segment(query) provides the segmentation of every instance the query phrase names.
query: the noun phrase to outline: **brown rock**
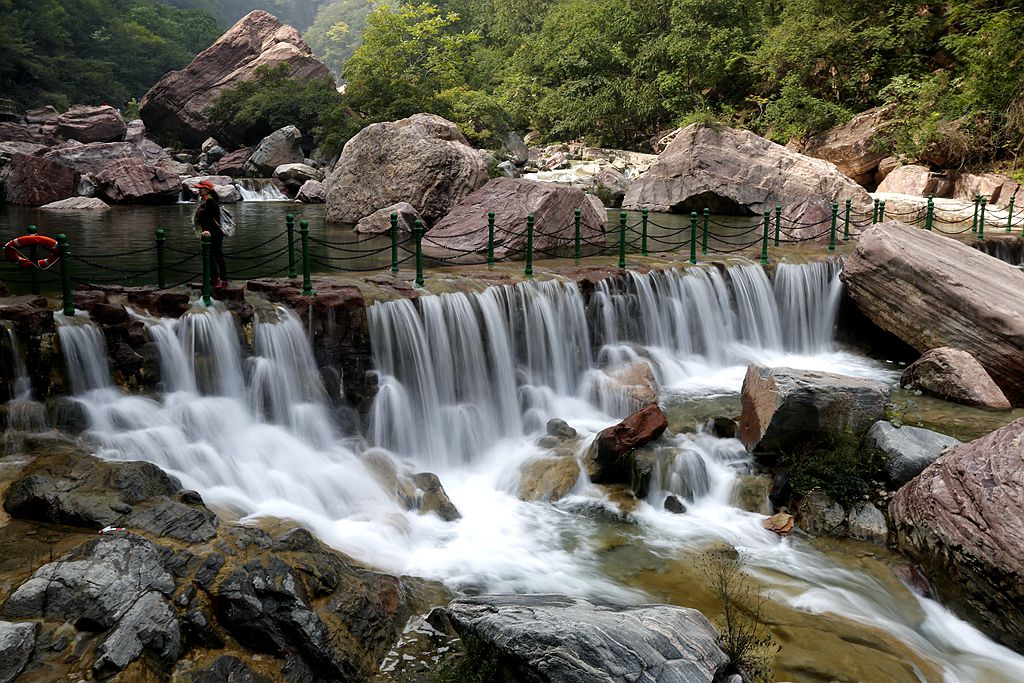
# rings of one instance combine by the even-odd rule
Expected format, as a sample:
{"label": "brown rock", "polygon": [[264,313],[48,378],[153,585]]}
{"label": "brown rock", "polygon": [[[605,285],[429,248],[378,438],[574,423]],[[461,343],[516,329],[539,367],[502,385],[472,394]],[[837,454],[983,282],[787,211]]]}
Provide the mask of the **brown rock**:
{"label": "brown rock", "polygon": [[803,154],[828,161],[836,165],[839,170],[863,186],[873,185],[875,173],[886,154],[879,151],[881,139],[892,125],[889,121],[893,107],[887,106],[870,109],[857,115],[846,124],[831,129],[808,140],[801,150]]}
{"label": "brown rock", "polygon": [[780,535],[784,536],[791,532],[794,526],[794,516],[785,512],[780,512],[764,519],[761,523],[763,527]]}
{"label": "brown rock", "polygon": [[878,163],[878,167],[875,174],[875,184],[878,185],[892,172],[901,166],[902,164],[899,158],[890,156],[884,158]]}
{"label": "brown rock", "polygon": [[216,163],[214,169],[217,174],[233,177],[244,177],[246,174],[246,164],[254,151],[250,148],[242,148],[233,152],[227,154]]}
{"label": "brown rock", "polygon": [[956,349],[944,347],[930,350],[905,370],[901,380],[902,384],[947,400],[968,405],[974,405],[995,410],[1008,410],[1011,406],[1003,393],[977,360],[967,352]]}
{"label": "brown rock", "polygon": [[482,155],[469,145],[455,124],[435,115],[417,114],[409,118],[367,126],[347,143],[337,164],[325,183],[328,187],[327,222],[355,223],[380,208],[400,202],[409,202],[426,221],[433,221],[446,214],[455,203],[484,184],[488,177],[486,164]]}
{"label": "brown rock", "polygon": [[414,227],[415,221],[421,217],[412,205],[406,202],[400,202],[391,206],[381,209],[362,219],[355,225],[355,232],[365,234],[390,234],[391,226],[390,215],[393,213],[397,214],[399,232],[405,234],[410,234]]}
{"label": "brown rock", "polygon": [[108,211],[110,207],[103,201],[94,197],[71,197],[66,199],[53,202],[42,206],[41,209],[51,211]]}
{"label": "brown rock", "polygon": [[434,513],[445,521],[455,521],[462,518],[461,514],[449,498],[436,474],[427,472],[415,474],[412,479],[418,491],[419,497],[418,511],[422,514]]}
{"label": "brown rock", "polygon": [[623,203],[625,209],[680,212],[701,211],[706,207],[719,214],[761,214],[779,204],[785,206],[811,196],[822,197],[826,202],[852,200],[854,211],[870,211],[871,200],[866,191],[829,162],[799,154],[749,132],[730,128],[694,124],[681,130],[650,170],[631,185]]}
{"label": "brown rock", "polygon": [[57,144],[57,140],[51,135],[43,131],[42,127],[37,125],[24,125],[16,123],[4,121],[0,121],[0,141],[11,142],[24,142],[50,146]]}
{"label": "brown rock", "polygon": [[[984,197],[989,205],[1004,208],[1008,206],[1010,197],[1021,186],[1016,181],[1008,177],[996,173],[974,174],[965,173],[957,177],[954,184],[953,198],[968,202],[973,202],[976,195]],[[1024,203],[1024,194],[1018,191],[1018,196],[1014,206]]]}
{"label": "brown rock", "polygon": [[860,310],[877,325],[922,353],[934,348],[953,347],[973,354],[1013,405],[1024,405],[1024,365],[1019,361],[1024,355],[1024,300],[1009,293],[1024,291],[1024,272],[953,239],[893,221],[887,221],[871,227],[860,236],[854,253],[846,262],[842,275],[849,294]]}
{"label": "brown rock", "polygon": [[830,373],[799,370],[788,368],[768,368],[752,365],[747,370],[741,393],[742,411],[739,423],[739,437],[749,451],[762,456],[772,456],[813,439],[840,439],[849,436],[859,439],[873,423],[882,418],[889,395],[889,387],[880,382]]}
{"label": "brown rock", "polygon": [[1024,650],[1024,481],[1021,477],[1021,455],[1024,451],[1024,419],[1020,419],[982,438],[955,448],[898,491],[889,508],[899,548],[921,566],[932,580],[945,605],[1009,647]]}
{"label": "brown rock", "polygon": [[28,142],[0,141],[0,172],[6,166],[10,159],[15,154],[23,154],[32,156],[39,155],[47,150],[46,146],[35,143]]}
{"label": "brown rock", "polygon": [[428,233],[423,245],[478,251],[486,249],[488,242],[488,211],[495,212],[495,237],[496,253],[505,254],[525,253],[527,217],[532,213],[535,218],[533,246],[536,251],[571,248],[574,235],[574,210],[582,209],[581,239],[594,240],[603,237],[606,212],[597,210],[584,191],[576,188],[522,179],[501,178],[493,180],[463,199]]}
{"label": "brown rock", "polygon": [[78,181],[78,174],[71,168],[61,163],[39,157],[22,154],[14,154],[0,176],[0,184],[4,189],[4,196],[7,203],[18,205],[38,206],[74,196]]}
{"label": "brown rock", "polygon": [[296,195],[296,200],[305,203],[325,203],[327,198],[327,191],[326,187],[322,182],[315,180],[307,180],[300,188]]}
{"label": "brown rock", "polygon": [[658,405],[653,405],[640,410],[621,422],[600,432],[595,438],[586,456],[588,474],[594,483],[635,483],[636,475],[636,462],[632,452],[658,438],[664,433],[668,426],[667,418]]}
{"label": "brown rock", "polygon": [[606,372],[618,386],[617,387],[623,394],[642,406],[657,404],[660,386],[649,363],[642,361],[636,361],[612,369]]}
{"label": "brown rock", "polygon": [[575,457],[569,456],[548,457],[528,461],[522,465],[519,493],[521,499],[527,501],[540,501],[553,502],[562,498],[572,490],[579,478],[580,469]]}
{"label": "brown rock", "polygon": [[83,143],[100,142],[111,142],[124,140],[127,130],[127,126],[120,113],[115,109],[108,105],[94,107],[82,105],[76,105],[56,119],[57,133],[63,138],[76,140]]}
{"label": "brown rock", "polygon": [[897,168],[887,175],[885,179],[878,185],[878,192],[884,193],[903,194],[919,196],[926,196],[938,194],[940,180],[937,175],[931,172],[927,167],[916,165],[907,165]]}
{"label": "brown rock", "polygon": [[255,10],[241,19],[209,48],[198,55],[192,63],[183,70],[170,72],[148,91],[140,103],[140,114],[149,132],[175,138],[185,145],[197,148],[209,137],[213,136],[224,143],[238,142],[231,139],[230,131],[220,131],[207,119],[205,111],[221,93],[253,77],[254,72],[261,66],[273,67],[279,64],[288,64],[292,78],[298,80],[330,77],[329,69],[312,55],[309,47],[296,30],[265,11]]}
{"label": "brown rock", "polygon": [[141,149],[135,145],[125,142],[118,142],[106,143],[98,142],[78,145],[69,143],[51,150],[45,154],[44,158],[60,162],[72,168],[81,175],[91,174],[96,175],[113,162],[125,159],[133,159],[146,160],[145,155]]}
{"label": "brown rock", "polygon": [[26,111],[25,117],[29,124],[52,124],[56,122],[60,115],[58,111],[51,105],[45,105],[45,106],[34,108]]}
{"label": "brown rock", "polygon": [[151,166],[139,159],[127,159],[117,161],[107,166],[97,176],[97,193],[104,199],[112,203],[144,203],[148,204],[167,203],[174,203],[180,195],[181,182],[177,176],[157,166]]}

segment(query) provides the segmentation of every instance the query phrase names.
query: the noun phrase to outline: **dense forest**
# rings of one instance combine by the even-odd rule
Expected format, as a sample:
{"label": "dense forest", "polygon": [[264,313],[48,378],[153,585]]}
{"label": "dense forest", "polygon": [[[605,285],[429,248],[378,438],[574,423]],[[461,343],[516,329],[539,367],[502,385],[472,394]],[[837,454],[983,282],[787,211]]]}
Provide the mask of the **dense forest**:
{"label": "dense forest", "polygon": [[340,95],[328,81],[291,93],[279,74],[265,73],[260,82],[226,97],[217,114],[258,135],[285,114],[335,147],[363,124],[429,110],[456,120],[474,142],[493,145],[507,130],[536,130],[547,140],[584,139],[596,144],[644,149],[658,132],[691,121],[715,121],[749,128],[781,142],[823,131],[870,107],[889,104],[896,123],[889,143],[893,151],[915,157],[928,148],[953,165],[1016,159],[1024,142],[1024,0],[871,1],[789,0],[441,0],[403,4],[365,0],[265,0],[172,0],[174,7],[152,0],[0,0],[5,51],[0,58],[0,85],[5,96],[24,102],[125,101],[140,96],[165,70],[177,68],[213,40],[220,29],[254,6],[266,8],[302,29],[311,46],[346,86]]}

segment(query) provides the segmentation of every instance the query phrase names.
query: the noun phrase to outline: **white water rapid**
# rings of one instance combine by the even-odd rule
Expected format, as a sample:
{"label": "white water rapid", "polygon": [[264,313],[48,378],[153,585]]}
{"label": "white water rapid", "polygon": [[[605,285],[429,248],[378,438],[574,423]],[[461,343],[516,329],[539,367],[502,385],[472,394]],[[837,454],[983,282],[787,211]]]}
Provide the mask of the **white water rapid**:
{"label": "white water rapid", "polygon": [[[517,496],[521,464],[550,454],[535,443],[549,418],[563,418],[587,439],[635,409],[635,399],[623,388],[622,371],[650,370],[666,408],[736,396],[749,361],[894,379],[886,367],[835,348],[831,340],[839,297],[838,264],[779,265],[773,285],[757,264],[630,275],[625,287],[602,281],[587,300],[575,284],[551,281],[493,287],[479,294],[448,294],[375,304],[367,312],[380,389],[363,435],[342,434],[332,421],[302,324],[284,308],[257,320],[250,349],[227,311],[197,307],[177,321],[148,321],[160,354],[164,393],[158,397],[128,396],[111,385],[101,333],[77,318],[57,320],[75,396],[87,409],[98,456],[114,459],[147,459],[170,471],[212,504],[252,519],[268,515],[298,520],[336,548],[385,570],[442,580],[453,589],[505,592],[557,592],[625,603],[649,601],[651,597],[611,575],[603,548],[609,523],[593,509],[612,506],[582,475],[570,496],[556,504],[522,502]],[[696,432],[669,437],[653,490],[634,515],[634,554],[669,558],[716,541],[734,545],[773,600],[806,613],[832,615],[856,623],[916,653],[951,682],[1024,681],[1024,658],[999,646],[937,604],[849,568],[797,538],[780,538],[760,526],[761,517],[730,505],[737,478],[752,464],[738,440],[712,438],[695,419]],[[463,517],[452,524],[404,510],[381,482],[382,461],[402,470],[436,472]],[[687,515],[664,513],[661,502],[670,491],[687,501]],[[918,606],[900,611],[899,602]]]}
{"label": "white water rapid", "polygon": [[289,201],[289,199],[272,179],[244,179],[240,178],[235,181],[236,186],[243,201]]}

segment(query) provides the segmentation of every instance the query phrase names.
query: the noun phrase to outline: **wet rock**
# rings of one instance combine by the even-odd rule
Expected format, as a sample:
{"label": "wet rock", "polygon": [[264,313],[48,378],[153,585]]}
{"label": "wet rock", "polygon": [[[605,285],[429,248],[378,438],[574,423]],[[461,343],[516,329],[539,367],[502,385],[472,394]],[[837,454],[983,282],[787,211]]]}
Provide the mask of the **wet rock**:
{"label": "wet rock", "polygon": [[446,609],[450,622],[463,638],[474,637],[497,654],[502,680],[559,681],[566,683],[596,683],[628,680],[640,683],[705,683],[723,678],[730,659],[720,650],[718,634],[704,616],[695,610],[662,605],[621,608],[598,606],[584,600],[554,595],[465,597],[454,601]]}
{"label": "wet rock", "polygon": [[787,206],[810,196],[819,196],[828,202],[835,201],[841,204],[849,197],[856,211],[870,210],[871,200],[866,191],[829,162],[799,154],[749,132],[725,127],[694,124],[681,130],[648,172],[634,182],[627,193],[623,205],[625,209],[682,212],[701,211],[706,207],[716,214],[745,213],[760,215],[766,210],[773,211],[776,204]]}
{"label": "wet rock", "polygon": [[956,447],[898,491],[890,504],[889,511],[899,548],[918,564],[933,581],[944,604],[1004,644],[1017,650],[1024,649],[1024,520],[1024,481],[1021,477],[1021,454],[1024,450],[1024,418],[979,439]]}
{"label": "wet rock", "polygon": [[798,504],[796,512],[797,525],[807,533],[813,536],[840,535],[845,531],[846,513],[842,507],[822,491],[817,489],[809,492]]}
{"label": "wet rock", "polygon": [[455,124],[436,115],[419,114],[398,121],[373,124],[365,128],[348,141],[337,164],[325,183],[328,189],[327,222],[355,223],[382,207],[405,201],[410,202],[425,220],[433,221],[446,214],[455,203],[487,182],[487,167],[481,154],[470,146]]}
{"label": "wet rock", "polygon": [[416,220],[420,219],[420,215],[412,205],[406,202],[400,202],[391,206],[381,209],[362,219],[355,225],[355,232],[365,234],[381,234],[390,235],[391,226],[390,215],[393,213],[397,214],[399,233],[408,235],[412,233]]}
{"label": "wet rock", "polygon": [[787,512],[782,511],[764,519],[761,523],[763,527],[782,536],[789,534],[792,530],[794,526],[794,517]]}
{"label": "wet rock", "polygon": [[605,372],[612,381],[614,389],[620,394],[639,407],[648,406],[657,403],[660,391],[660,386],[649,363],[643,360],[624,364],[610,369]]}
{"label": "wet rock", "polygon": [[884,515],[876,506],[869,502],[856,503],[849,513],[847,525],[849,537],[885,546],[888,540],[888,526]]}
{"label": "wet rock", "polygon": [[940,178],[927,167],[916,165],[906,165],[892,170],[878,186],[878,192],[919,196],[923,197],[938,194]]}
{"label": "wet rock", "polygon": [[664,501],[664,509],[669,512],[676,514],[682,514],[686,513],[687,509],[684,503],[683,503],[674,495],[669,494]]}
{"label": "wet rock", "polygon": [[644,474],[650,476],[650,463],[638,461],[636,450],[661,436],[668,427],[667,419],[659,406],[653,405],[640,410],[618,424],[604,430],[596,436],[585,457],[588,475],[594,483],[611,484],[620,483],[633,485],[638,494],[642,496]]}
{"label": "wet rock", "polygon": [[532,459],[522,465],[520,474],[519,495],[522,500],[552,502],[559,500],[564,497],[575,487],[580,475],[580,466],[573,456],[557,456],[557,457]]}
{"label": "wet rock", "polygon": [[254,73],[260,66],[273,67],[282,63],[288,66],[290,78],[298,81],[315,78],[326,78],[330,75],[327,67],[313,56],[309,47],[294,28],[284,24],[267,12],[257,9],[242,18],[209,48],[202,52],[184,69],[169,72],[147,92],[140,102],[140,114],[148,130],[160,136],[177,139],[186,146],[199,147],[209,137],[213,136],[224,143],[238,143],[228,131],[220,131],[207,117],[207,109],[223,92],[252,79]]}
{"label": "wet rock", "polygon": [[304,203],[325,203],[327,198],[327,191],[326,187],[322,182],[315,180],[307,180],[301,187],[295,196],[297,200]]}
{"label": "wet rock", "polygon": [[915,477],[944,453],[961,444],[959,440],[930,430],[909,426],[898,427],[887,421],[879,421],[870,428],[865,437],[865,447],[879,449],[884,455],[887,480],[898,488]]}
{"label": "wet rock", "polygon": [[323,181],[323,175],[316,169],[304,163],[288,163],[280,165],[273,170],[273,177],[281,181],[285,186],[289,194],[295,195],[302,186],[310,180]]}
{"label": "wet rock", "polygon": [[215,173],[233,177],[244,177],[246,174],[246,165],[253,152],[251,148],[246,147],[226,154],[215,164],[214,169]]}
{"label": "wet rock", "polygon": [[16,205],[39,206],[74,196],[79,178],[73,169],[61,163],[40,157],[17,153],[11,155],[10,159],[0,175],[0,185],[3,189],[6,203]]}
{"label": "wet rock", "polygon": [[573,439],[577,438],[577,431],[563,420],[556,418],[552,418],[546,424],[546,434],[561,439]]}
{"label": "wet rock", "polygon": [[731,439],[737,437],[738,427],[738,423],[734,419],[720,416],[713,418],[711,425],[711,432],[718,438]]}
{"label": "wet rock", "polygon": [[771,514],[771,502],[770,498],[774,481],[770,475],[740,475],[733,491],[731,503],[740,509],[750,512],[767,515]]}
{"label": "wet rock", "polygon": [[834,164],[845,174],[860,184],[866,187],[873,184],[875,173],[886,154],[878,151],[881,147],[878,143],[888,132],[892,126],[891,119],[894,107],[888,106],[870,109],[857,115],[847,123],[833,128],[808,140],[799,151],[807,155],[828,161]]}
{"label": "wet rock", "polygon": [[42,210],[56,211],[105,211],[110,209],[109,205],[105,202],[97,198],[91,197],[73,197],[49,203],[40,207]]}
{"label": "wet rock", "polygon": [[155,316],[177,318],[184,314],[190,307],[190,294],[184,291],[168,290],[158,290],[154,288],[137,288],[129,291],[127,297],[130,304],[134,306],[139,306]]}
{"label": "wet rock", "polygon": [[0,683],[11,683],[21,674],[29,660],[34,647],[39,627],[38,623],[32,622],[22,623],[0,622]]}
{"label": "wet rock", "polygon": [[157,166],[148,165],[140,159],[126,159],[113,162],[107,166],[96,176],[97,186],[97,194],[108,202],[117,204],[122,203],[165,204],[177,202],[180,192],[180,182],[178,176]]}
{"label": "wet rock", "polygon": [[782,368],[768,368],[752,365],[747,370],[741,394],[742,410],[739,425],[739,437],[749,451],[769,460],[779,453],[815,439],[859,439],[871,425],[882,418],[890,392],[889,387],[881,382],[828,373]]}
{"label": "wet rock", "polygon": [[1011,406],[1002,391],[976,359],[970,353],[953,348],[943,347],[928,351],[904,371],[901,380],[903,386],[923,391],[931,395],[961,404],[977,406],[994,410],[1008,410]]}
{"label": "wet rock", "polygon": [[1024,300],[1006,293],[1024,290],[1024,272],[958,241],[892,220],[867,228],[858,240],[854,254],[847,259],[841,277],[853,302],[873,323],[923,353],[933,348],[950,347],[965,351],[973,355],[1013,405],[1024,405],[1024,365],[1018,361],[1024,353]]}
{"label": "wet rock", "polygon": [[480,251],[488,248],[488,212],[495,212],[494,240],[496,253],[512,255],[525,253],[527,216],[531,214],[535,216],[534,250],[553,250],[571,245],[574,234],[574,212],[578,209],[582,210],[581,236],[582,240],[595,240],[604,235],[604,226],[607,215],[605,211],[596,209],[582,189],[523,179],[498,178],[490,181],[484,186],[458,201],[448,214],[430,230],[428,246],[448,247],[466,251]]}
{"label": "wet rock", "polygon": [[75,105],[56,119],[57,134],[66,139],[72,139],[83,143],[98,142],[111,142],[124,140],[127,132],[127,127],[120,113],[114,108],[108,105],[98,106]]}
{"label": "wet rock", "polygon": [[271,177],[279,167],[287,165],[292,166],[301,165],[304,158],[299,142],[302,136],[301,132],[294,125],[289,125],[275,131],[266,137],[257,145],[245,166],[247,175],[254,177]]}
{"label": "wet rock", "polygon": [[412,480],[418,490],[419,503],[418,508],[421,514],[434,513],[442,519],[449,522],[461,519],[461,514],[448,497],[442,486],[440,481],[436,474],[427,472],[415,474]]}

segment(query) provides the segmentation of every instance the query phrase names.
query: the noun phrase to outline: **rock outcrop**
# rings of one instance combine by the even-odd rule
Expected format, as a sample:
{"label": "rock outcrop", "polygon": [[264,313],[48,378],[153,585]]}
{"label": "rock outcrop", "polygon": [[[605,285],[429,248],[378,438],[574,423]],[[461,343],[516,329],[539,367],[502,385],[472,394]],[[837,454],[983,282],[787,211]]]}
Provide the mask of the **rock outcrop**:
{"label": "rock outcrop", "polygon": [[799,151],[806,155],[828,161],[836,165],[838,169],[864,187],[873,187],[875,183],[875,175],[881,161],[886,155],[878,144],[891,126],[890,121],[893,107],[878,107],[863,112],[855,116],[847,123],[810,138]]}
{"label": "rock outcrop", "polygon": [[852,199],[854,211],[870,211],[871,199],[865,190],[829,162],[799,154],[749,132],[730,128],[694,124],[681,130],[650,170],[631,185],[623,203],[625,209],[680,212],[701,211],[706,208],[717,214],[761,214],[779,204],[785,206],[813,196],[842,204],[847,199]]}
{"label": "rock outcrop", "polygon": [[968,352],[978,361],[1014,405],[1024,405],[1024,365],[1019,361],[1024,353],[1024,300],[1008,293],[1024,291],[1024,273],[1012,266],[950,238],[892,221],[887,221],[867,229],[859,238],[854,254],[847,259],[841,276],[853,301],[874,324],[898,337],[921,353],[940,347],[951,347]]}
{"label": "rock outcrop", "polygon": [[563,249],[571,253],[574,237],[574,211],[582,210],[581,240],[594,241],[603,238],[607,213],[598,209],[583,190],[530,180],[501,178],[492,180],[482,187],[459,201],[446,216],[431,229],[424,243],[427,247],[433,246],[466,251],[483,251],[488,245],[488,212],[493,211],[495,215],[495,252],[502,256],[525,253],[527,217],[532,214],[535,218],[533,247],[536,252]]}
{"label": "rock outcrop", "polygon": [[295,126],[289,125],[275,131],[266,137],[258,144],[245,164],[246,174],[252,177],[269,177],[274,174],[277,168],[284,165],[301,164],[304,157],[299,144],[302,134]]}
{"label": "rock outcrop", "polygon": [[180,194],[180,181],[178,176],[158,166],[149,165],[139,159],[125,159],[108,164],[96,177],[97,187],[96,194],[108,202],[117,204],[124,203],[168,204],[176,202]]}
{"label": "rock outcrop", "polygon": [[884,467],[888,481],[897,488],[907,483],[949,450],[960,445],[960,441],[952,437],[926,429],[910,426],[897,426],[887,421],[878,421],[870,428],[865,437],[865,448],[875,448],[882,453],[884,458]]}
{"label": "rock outcrop", "polygon": [[347,143],[335,167],[325,183],[328,188],[327,222],[355,223],[385,206],[408,201],[426,221],[434,221],[444,215],[461,199],[486,183],[488,178],[487,167],[483,156],[471,147],[455,124],[436,115],[418,114],[409,118],[367,126]]}
{"label": "rock outcrop", "polygon": [[902,385],[954,402],[996,410],[1008,410],[1011,406],[1004,394],[981,365],[971,354],[958,349],[942,347],[928,351],[904,371],[901,380]]}
{"label": "rock outcrop", "polygon": [[95,106],[76,105],[60,116],[55,121],[57,134],[66,139],[75,140],[83,143],[100,142],[112,142],[124,140],[127,132],[127,125],[119,112],[109,105]]}
{"label": "rock outcrop", "polygon": [[718,633],[702,614],[693,609],[663,605],[632,607],[603,607],[581,599],[553,595],[507,595],[460,598],[448,605],[446,615],[463,639],[475,638],[497,654],[502,680],[557,681],[564,683],[610,683],[627,680],[639,683],[707,683],[726,679],[730,659],[721,649]]}
{"label": "rock outcrop", "polygon": [[890,392],[889,386],[880,382],[830,373],[781,368],[768,368],[752,365],[747,370],[741,393],[742,411],[739,423],[739,438],[750,452],[769,459],[776,454],[814,440],[831,440],[860,439],[872,424],[882,418]]}
{"label": "rock outcrop", "polygon": [[1010,178],[996,173],[976,174],[965,173],[957,177],[954,185],[953,198],[972,203],[977,194],[985,197],[989,205],[999,208],[1007,208],[1011,197],[1016,193],[1015,207],[1024,206],[1024,194],[1021,190],[1021,184]]}
{"label": "rock outcrop", "polygon": [[275,16],[257,9],[241,19],[209,48],[201,53],[185,69],[168,73],[145,94],[140,103],[140,115],[150,133],[177,139],[185,145],[197,148],[211,135],[222,142],[241,142],[232,140],[229,131],[221,131],[209,121],[205,112],[221,93],[251,78],[259,67],[287,64],[293,80],[330,77],[329,69],[313,56],[309,47],[295,29],[282,23]]}
{"label": "rock outcrop", "polygon": [[413,230],[416,220],[421,218],[413,206],[406,202],[400,202],[394,205],[383,208],[360,220],[355,227],[355,232],[365,234],[390,234],[391,226],[390,216],[393,212],[397,215],[399,232],[403,234],[410,234]]}
{"label": "rock outcrop", "polygon": [[943,603],[1001,642],[1018,651],[1024,649],[1024,481],[1021,477],[1021,454],[1024,450],[1024,419],[1020,419],[982,438],[955,448],[897,492],[889,508],[900,549],[921,566],[932,580]]}
{"label": "rock outcrop", "polygon": [[74,195],[78,185],[78,175],[72,168],[59,162],[39,157],[22,154],[13,154],[0,175],[0,185],[3,189],[6,203],[16,205],[39,206],[70,197]]}

